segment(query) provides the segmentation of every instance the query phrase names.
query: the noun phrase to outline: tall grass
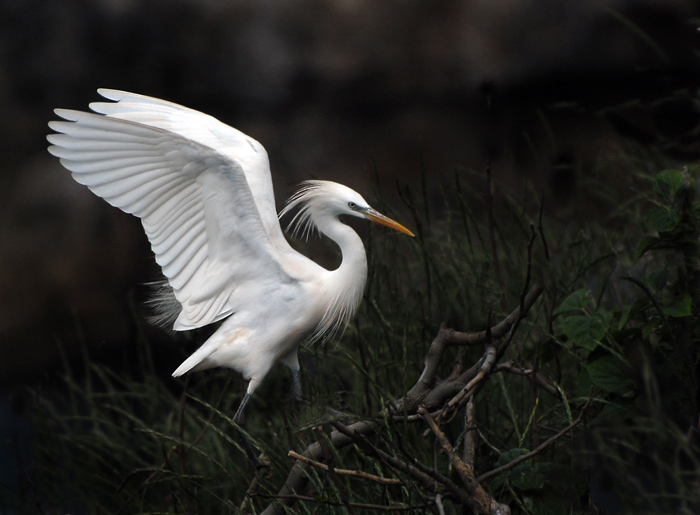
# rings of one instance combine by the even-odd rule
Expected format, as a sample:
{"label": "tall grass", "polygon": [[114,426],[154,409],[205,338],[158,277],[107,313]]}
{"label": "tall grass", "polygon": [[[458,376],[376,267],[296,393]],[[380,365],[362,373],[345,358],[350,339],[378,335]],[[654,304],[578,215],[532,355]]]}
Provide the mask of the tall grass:
{"label": "tall grass", "polygon": [[[79,366],[66,364],[57,394],[40,395],[33,407],[37,459],[35,480],[42,512],[79,514],[236,513],[245,502],[245,511],[260,512],[280,489],[293,463],[288,450],[301,451],[330,431],[328,405],[352,418],[370,418],[407,392],[420,375],[429,345],[442,322],[462,331],[483,330],[518,305],[526,274],[527,246],[534,230],[539,234],[532,251],[532,278],[545,286],[546,294],[524,321],[504,360],[537,367],[559,395],[537,388],[529,377],[505,372],[493,374],[475,399],[475,425],[479,435],[474,467],[481,474],[533,448],[573,422],[591,390],[592,381],[585,371],[591,355],[567,341],[557,309],[569,294],[583,288],[590,291],[591,310],[628,308],[637,295],[620,277],[645,273],[635,261],[636,244],[648,231],[643,203],[652,182],[646,169],[628,180],[640,193],[630,192],[625,203],[600,181],[582,180],[578,196],[608,206],[607,212],[581,220],[549,218],[540,194],[527,187],[510,190],[494,178],[496,194],[492,200],[473,191],[485,190],[484,171],[459,171],[452,184],[442,185],[443,220],[430,215],[423,192],[402,188],[403,212],[418,235],[413,241],[372,229],[368,237],[369,277],[364,303],[338,344],[305,348],[301,357],[305,392],[313,406],[298,406],[288,398],[291,380],[284,367],[277,367],[254,396],[245,426],[251,438],[271,462],[272,475],[258,480],[255,498],[245,500],[255,474],[239,446],[230,421],[245,386],[240,377],[226,370],[209,371],[174,380],[152,358],[140,317],[134,314],[134,338],[140,343],[136,369],[116,371],[85,359]],[[492,495],[518,513],[580,513],[592,511],[590,477],[625,470],[641,456],[653,462],[656,451],[673,457],[654,462],[663,465],[654,495],[682,496],[676,505],[686,508],[692,504],[692,489],[677,487],[697,479],[696,454],[678,427],[638,410],[636,422],[612,415],[613,427],[605,421],[612,409],[630,409],[629,405],[596,388],[589,418],[601,427],[578,428],[533,460],[485,482]],[[344,502],[438,512],[436,499],[411,479],[398,486],[343,476],[339,482],[317,468],[308,469],[316,498],[295,503],[294,513],[360,512]],[[450,475],[450,465],[420,424],[394,424],[384,418],[373,441],[398,457],[408,454],[424,465]],[[360,470],[382,477],[395,477],[390,468],[351,445],[339,451],[328,445],[336,468]],[[629,488],[617,490],[619,503],[636,495],[642,505],[652,478],[630,475]],[[473,428],[460,415],[442,427],[459,449]],[[440,375],[449,375],[459,350],[449,350]],[[463,512],[457,501],[446,494],[442,508],[451,513]],[[467,367],[481,356],[482,349],[471,349],[461,357]],[[37,504],[16,503],[13,513],[32,513]],[[500,264],[500,277],[494,267],[494,247]],[[395,214],[378,198],[380,210]],[[654,440],[654,452],[642,447]]]}

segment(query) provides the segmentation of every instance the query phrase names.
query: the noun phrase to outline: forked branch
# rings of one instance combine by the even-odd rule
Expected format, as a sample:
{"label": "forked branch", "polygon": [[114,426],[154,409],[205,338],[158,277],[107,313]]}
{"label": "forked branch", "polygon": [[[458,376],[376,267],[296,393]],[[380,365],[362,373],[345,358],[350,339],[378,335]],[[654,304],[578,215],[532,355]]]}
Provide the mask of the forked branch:
{"label": "forked branch", "polygon": [[[371,475],[378,483],[391,484],[405,476],[425,490],[457,499],[460,503],[471,507],[476,514],[504,514],[509,512],[507,506],[497,503],[481,486],[470,466],[458,458],[434,418],[445,411],[459,409],[481,386],[491,373],[511,340],[518,325],[542,294],[543,288],[536,284],[521,298],[518,306],[500,322],[480,332],[470,333],[456,331],[442,326],[432,343],[425,360],[424,370],[417,382],[405,395],[378,415],[379,419],[360,420],[346,426],[336,422],[332,423],[335,429],[325,436],[307,447],[303,453],[289,454],[297,459],[283,487],[276,496],[277,502],[266,507],[265,514],[281,513],[302,496],[308,496],[310,491],[308,467],[326,467],[322,463],[325,454],[322,444],[329,443],[339,450],[353,444],[365,454],[379,461],[399,478],[382,478],[359,471],[342,471],[343,475],[351,475],[368,479]],[[436,471],[406,456],[402,459],[383,451],[369,441],[368,437],[379,430],[383,418],[413,422],[424,421],[438,439],[442,448],[447,449],[464,485],[458,485]],[[449,379],[439,382],[436,376],[438,367],[446,349],[451,346],[485,345],[484,355],[466,371],[456,365]],[[329,473],[340,474],[339,470],[327,467]],[[497,343],[503,338],[505,343]]]}

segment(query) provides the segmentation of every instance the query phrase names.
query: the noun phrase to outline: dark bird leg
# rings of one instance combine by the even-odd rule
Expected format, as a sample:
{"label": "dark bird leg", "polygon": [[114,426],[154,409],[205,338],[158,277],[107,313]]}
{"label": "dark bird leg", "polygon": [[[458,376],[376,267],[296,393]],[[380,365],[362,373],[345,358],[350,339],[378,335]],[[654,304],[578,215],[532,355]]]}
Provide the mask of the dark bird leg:
{"label": "dark bird leg", "polygon": [[242,424],[245,413],[246,406],[250,399],[251,395],[250,393],[246,393],[243,398],[235,414],[232,419],[233,424],[236,426],[236,433],[237,431],[239,441],[245,452],[249,460],[257,470],[267,467],[259,458],[255,448],[240,428]]}
{"label": "dark bird leg", "polygon": [[311,404],[310,402],[303,397],[302,390],[301,382],[300,373],[299,369],[292,368],[293,383],[292,388],[292,395],[295,400],[307,406]]}
{"label": "dark bird leg", "polygon": [[243,398],[233,418],[232,417],[232,422],[237,425],[241,425],[244,417],[245,409],[250,399],[251,395],[250,393],[246,393]]}

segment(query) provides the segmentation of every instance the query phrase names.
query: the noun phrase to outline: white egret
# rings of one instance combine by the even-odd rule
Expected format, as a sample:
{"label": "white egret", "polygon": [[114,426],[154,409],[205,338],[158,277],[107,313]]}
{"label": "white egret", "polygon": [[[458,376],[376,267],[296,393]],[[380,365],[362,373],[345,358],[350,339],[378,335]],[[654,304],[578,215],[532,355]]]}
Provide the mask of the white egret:
{"label": "white egret", "polygon": [[[304,337],[326,338],[345,327],[361,302],[367,274],[367,262],[363,243],[355,231],[338,220],[340,215],[357,216],[414,236],[408,229],[374,210],[355,190],[330,181],[308,181],[289,201],[280,216],[298,207],[299,211],[290,223],[303,233],[316,230],[333,240],[342,251],[342,263],[336,270],[327,270],[293,249],[283,235],[276,212],[268,156],[259,142],[203,113],[161,100],[116,90],[100,89],[99,94],[112,101],[89,104],[94,113],[58,109],[54,112],[66,121],[50,121],[49,149],[71,173],[74,179],[114,206],[140,218],[158,263],[176,298],[173,330],[185,331],[224,320],[216,332],[173,372],[173,376],[218,366],[233,368],[249,380],[247,391],[233,419],[240,424],[248,399],[275,363],[281,361],[292,369],[295,398],[301,398],[297,350]],[[173,309],[167,302],[160,308]]]}

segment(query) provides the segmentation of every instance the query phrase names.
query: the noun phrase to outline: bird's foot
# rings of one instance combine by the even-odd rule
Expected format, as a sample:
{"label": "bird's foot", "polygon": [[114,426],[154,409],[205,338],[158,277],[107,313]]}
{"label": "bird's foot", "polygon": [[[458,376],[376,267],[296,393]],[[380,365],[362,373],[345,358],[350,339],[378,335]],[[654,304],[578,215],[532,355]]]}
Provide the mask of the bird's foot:
{"label": "bird's foot", "polygon": [[240,427],[237,422],[234,421],[238,438],[240,445],[245,453],[249,462],[252,464],[256,471],[256,475],[267,478],[271,477],[273,470],[271,462],[264,453],[258,453],[253,445]]}
{"label": "bird's foot", "polygon": [[254,464],[257,476],[267,479],[271,478],[273,474],[274,470],[271,462],[267,456],[263,453],[261,453],[253,464]]}

